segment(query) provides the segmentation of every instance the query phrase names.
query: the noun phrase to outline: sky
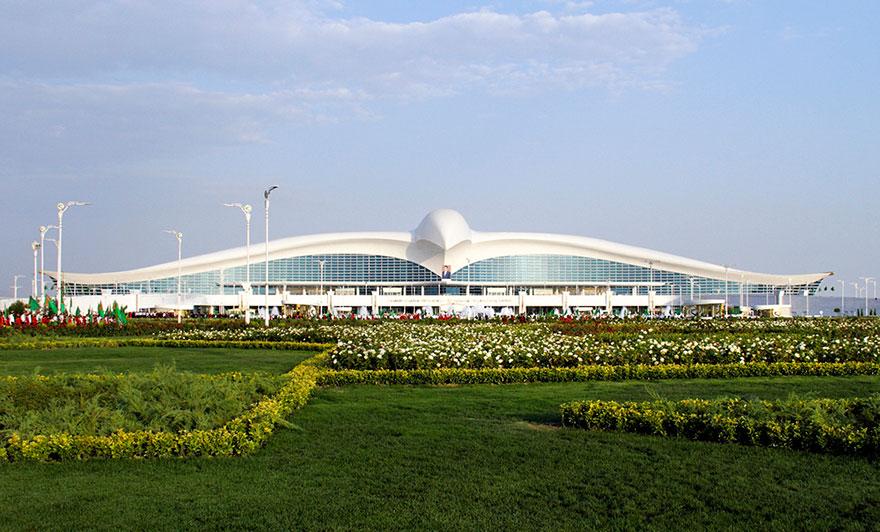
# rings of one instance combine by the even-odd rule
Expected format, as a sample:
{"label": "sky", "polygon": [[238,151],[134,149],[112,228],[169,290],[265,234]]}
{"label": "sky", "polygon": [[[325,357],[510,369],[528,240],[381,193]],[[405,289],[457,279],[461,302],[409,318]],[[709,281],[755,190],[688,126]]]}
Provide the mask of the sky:
{"label": "sky", "polygon": [[[243,245],[242,213],[221,206],[226,201],[255,205],[254,241],[262,241],[262,190],[273,184],[270,237],[341,231],[411,231],[432,208],[460,210],[475,230],[553,232],[597,237],[754,271],[783,274],[833,271],[848,283],[862,276],[880,277],[880,216],[877,206],[880,177],[880,3],[873,1],[646,0],[374,1],[124,0],[80,1],[0,0],[0,294],[12,293],[13,276],[20,273],[19,289],[29,292],[33,242],[41,225],[55,223],[57,202],[80,199],[93,205],[70,209],[64,217],[64,268],[74,272],[118,271],[176,260],[176,240],[163,229],[182,230],[184,257]],[[46,263],[54,266],[55,251],[47,244]]]}

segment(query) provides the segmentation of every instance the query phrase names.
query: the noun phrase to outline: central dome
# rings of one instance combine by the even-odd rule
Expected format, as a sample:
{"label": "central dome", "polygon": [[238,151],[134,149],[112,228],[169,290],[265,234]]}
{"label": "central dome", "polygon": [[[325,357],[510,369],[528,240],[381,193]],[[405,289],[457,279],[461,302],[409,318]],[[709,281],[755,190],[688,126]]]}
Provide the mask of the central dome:
{"label": "central dome", "polygon": [[471,239],[471,229],[462,214],[452,209],[439,209],[429,212],[413,232],[414,240],[430,242],[444,249],[449,249],[460,243]]}

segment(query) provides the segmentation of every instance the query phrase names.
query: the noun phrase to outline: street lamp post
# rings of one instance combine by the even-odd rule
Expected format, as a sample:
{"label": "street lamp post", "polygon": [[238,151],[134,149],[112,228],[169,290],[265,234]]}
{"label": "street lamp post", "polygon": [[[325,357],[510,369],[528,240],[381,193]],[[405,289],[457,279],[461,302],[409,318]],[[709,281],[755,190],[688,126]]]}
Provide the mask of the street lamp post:
{"label": "street lamp post", "polygon": [[58,223],[57,228],[58,232],[57,247],[57,280],[56,301],[59,313],[62,311],[63,303],[62,299],[63,297],[62,258],[63,226],[63,215],[70,207],[77,206],[86,206],[91,204],[87,202],[77,201],[70,201],[66,202],[60,202],[56,205],[58,217]]}
{"label": "street lamp post", "polygon": [[323,259],[319,259],[318,263],[319,265],[319,269],[320,275],[319,273],[320,283],[319,291],[321,298],[319,308],[319,314],[322,315],[323,313],[324,288],[324,268],[325,262]]}
{"label": "street lamp post", "polygon": [[271,192],[279,187],[273,185],[264,191],[265,228],[265,295],[264,293],[265,311],[264,323],[266,327],[268,327],[270,318],[269,313],[269,215],[270,201],[269,199]]}
{"label": "street lamp post", "polygon": [[846,282],[843,280],[838,280],[838,281],[841,285],[841,315],[845,315],[845,288]]}
{"label": "street lamp post", "polygon": [[38,252],[41,248],[40,242],[33,241],[31,245],[33,252],[33,288],[32,293],[35,300],[39,298],[38,291],[38,287],[37,285],[38,281],[37,262],[38,256]]}
{"label": "street lamp post", "polygon": [[789,276],[788,280],[788,284],[787,287],[789,295],[789,303],[790,311],[793,317],[793,301],[792,297],[793,295],[792,280]]}
{"label": "street lamp post", "polygon": [[175,228],[170,230],[165,230],[164,232],[171,234],[177,239],[178,245],[177,277],[177,290],[176,299],[177,321],[179,325],[182,321],[181,302],[181,285],[182,271],[181,267],[182,253],[182,245],[183,233],[178,231]]}
{"label": "street lamp post", "polygon": [[249,325],[251,317],[250,312],[249,295],[251,290],[250,277],[250,226],[252,211],[252,206],[248,204],[234,203],[224,203],[224,206],[229,207],[236,207],[240,209],[245,216],[246,224],[246,264],[245,297],[245,323]]}
{"label": "street lamp post", "polygon": [[[860,295],[860,290],[859,283],[857,282],[850,282],[850,283],[854,288],[855,296],[857,299]],[[856,315],[858,311],[856,307]]]}
{"label": "street lamp post", "polygon": [[874,278],[872,277],[860,277],[860,279],[864,280],[865,286],[865,316],[868,316],[868,283],[874,280]]}
{"label": "street lamp post", "polygon": [[13,286],[12,284],[13,292],[13,299],[17,301],[18,299],[18,279],[26,276],[16,274],[16,275],[13,276]]}
{"label": "street lamp post", "polygon": [[57,229],[57,226],[53,225],[46,226],[40,226],[39,230],[40,234],[40,294],[41,304],[43,304],[45,300],[45,287],[44,274],[45,270],[44,261],[44,245],[47,232],[52,229]]}
{"label": "street lamp post", "polygon": [[466,257],[468,271],[467,278],[467,288],[466,290],[468,298],[470,295],[471,285],[470,287],[471,281],[471,267],[470,269],[471,262],[469,256],[467,259]]}
{"label": "street lamp post", "polygon": [[728,318],[729,294],[729,287],[728,282],[729,270],[729,266],[725,264],[725,277],[724,282],[725,280],[724,289],[725,293],[724,316]]}

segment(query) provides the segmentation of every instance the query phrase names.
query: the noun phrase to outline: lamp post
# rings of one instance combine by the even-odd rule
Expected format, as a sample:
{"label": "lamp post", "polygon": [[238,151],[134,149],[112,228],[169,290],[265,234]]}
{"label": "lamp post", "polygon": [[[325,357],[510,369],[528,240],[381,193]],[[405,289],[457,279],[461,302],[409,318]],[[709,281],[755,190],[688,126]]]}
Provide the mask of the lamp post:
{"label": "lamp post", "polygon": [[223,205],[227,207],[237,207],[242,211],[245,217],[246,225],[246,264],[245,297],[245,323],[249,324],[251,319],[250,312],[249,295],[251,290],[250,277],[250,225],[252,210],[252,206],[248,204],[234,203],[224,203]]}
{"label": "lamp post", "polygon": [[57,226],[53,225],[46,226],[40,226],[39,230],[40,234],[40,293],[41,305],[45,299],[45,287],[44,274],[45,270],[44,263],[44,245],[46,234],[50,229],[57,229]]}
{"label": "lamp post", "polygon": [[467,278],[467,290],[466,288],[467,295],[469,298],[471,289],[470,285],[471,281],[471,267],[470,269],[471,262],[469,257],[466,258],[468,271]]}
{"label": "lamp post", "polygon": [[[855,296],[857,299],[860,295],[860,290],[858,282],[850,282],[850,283],[854,288]],[[856,315],[857,313],[857,307],[856,309]]]}
{"label": "lamp post", "polygon": [[63,218],[64,214],[70,207],[77,206],[86,206],[91,204],[87,202],[77,201],[70,201],[66,202],[60,202],[56,205],[58,217],[58,224],[57,228],[58,232],[57,247],[57,279],[56,302],[58,307],[58,311],[61,312],[63,305],[62,301],[63,295],[62,260],[63,224]]}
{"label": "lamp post", "polygon": [[319,265],[319,272],[320,283],[319,292],[321,296],[321,303],[319,306],[319,314],[323,315],[323,309],[324,287],[324,268],[325,262],[323,259],[319,259],[318,263]]}
{"label": "lamp post", "polygon": [[728,315],[728,311],[729,301],[728,302],[729,294],[728,278],[729,270],[729,265],[724,265],[725,271],[724,288],[725,296],[724,313],[725,319]]}
{"label": "lamp post", "polygon": [[171,234],[177,239],[178,245],[177,277],[176,305],[177,315],[177,321],[179,325],[182,321],[181,306],[181,274],[182,246],[183,233],[178,231],[176,229],[164,230],[164,232]]}
{"label": "lamp post", "polygon": [[18,279],[25,276],[17,274],[13,276],[13,286],[12,284],[13,292],[13,299],[17,301],[18,299]]}
{"label": "lamp post", "polygon": [[792,284],[792,280],[789,276],[788,281],[788,283],[787,287],[789,294],[789,304],[790,310],[793,317],[793,298],[792,300],[793,293]]}
{"label": "lamp post", "polygon": [[865,316],[869,315],[868,314],[868,283],[874,280],[874,278],[872,277],[860,277],[860,279],[864,280],[865,286]]}
{"label": "lamp post", "polygon": [[846,282],[843,280],[838,280],[838,281],[841,285],[841,315],[845,315],[845,288]]}
{"label": "lamp post", "polygon": [[38,299],[38,285],[37,287],[38,279],[37,264],[38,252],[41,248],[40,242],[33,241],[31,245],[33,252],[33,275],[33,289],[32,291],[34,300]]}
{"label": "lamp post", "polygon": [[270,201],[269,199],[271,192],[279,187],[273,185],[264,191],[265,228],[265,292],[264,296],[265,308],[265,317],[264,322],[266,327],[268,327],[270,318],[269,313],[269,215]]}

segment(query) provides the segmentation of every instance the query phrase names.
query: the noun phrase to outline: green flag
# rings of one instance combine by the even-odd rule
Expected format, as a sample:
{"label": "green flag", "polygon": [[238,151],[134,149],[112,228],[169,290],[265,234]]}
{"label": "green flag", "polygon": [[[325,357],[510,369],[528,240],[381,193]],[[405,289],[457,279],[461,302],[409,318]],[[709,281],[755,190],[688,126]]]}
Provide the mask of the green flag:
{"label": "green flag", "polygon": [[78,317],[82,316],[81,315],[81,311],[79,307],[77,307],[75,312],[75,316]]}
{"label": "green flag", "polygon": [[102,302],[99,302],[97,309],[98,315],[98,316],[102,318],[106,315],[105,314],[104,308]]}
{"label": "green flag", "polygon": [[49,302],[49,308],[52,314],[56,314],[58,313],[58,309],[56,301],[54,299],[50,299]]}
{"label": "green flag", "polygon": [[35,298],[31,296],[29,299],[29,309],[30,311],[35,313],[35,312],[39,311],[40,307],[39,303]]}

